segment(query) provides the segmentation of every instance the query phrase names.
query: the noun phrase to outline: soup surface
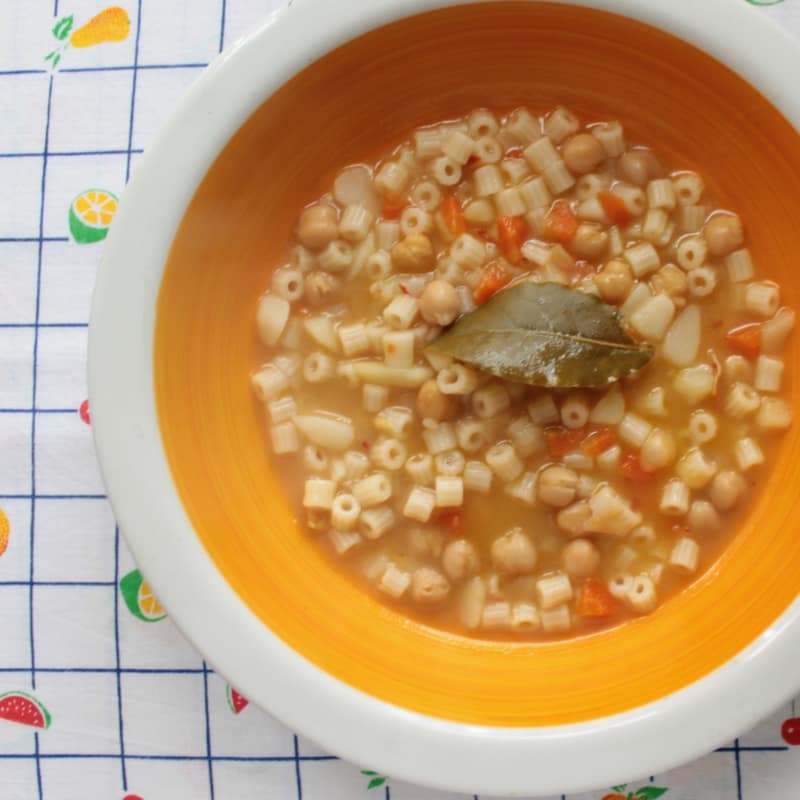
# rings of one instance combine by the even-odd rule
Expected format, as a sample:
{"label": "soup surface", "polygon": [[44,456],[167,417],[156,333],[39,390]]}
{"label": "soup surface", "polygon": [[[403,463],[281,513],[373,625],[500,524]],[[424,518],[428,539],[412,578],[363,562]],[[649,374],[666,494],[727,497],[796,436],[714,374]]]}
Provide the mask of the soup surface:
{"label": "soup surface", "polygon": [[434,626],[481,637],[525,639],[572,636],[650,612],[708,568],[732,538],[777,436],[791,424],[781,352],[794,324],[794,312],[781,305],[780,286],[760,279],[747,247],[745,219],[715,206],[701,175],[666,162],[641,142],[628,142],[621,121],[582,121],[563,107],[538,116],[531,108],[505,112],[477,109],[466,117],[423,128],[377,164],[343,168],[328,193],[300,213],[286,265],[278,266],[257,310],[257,325],[265,350],[250,379],[264,408],[269,442],[306,531],[367,591]]}

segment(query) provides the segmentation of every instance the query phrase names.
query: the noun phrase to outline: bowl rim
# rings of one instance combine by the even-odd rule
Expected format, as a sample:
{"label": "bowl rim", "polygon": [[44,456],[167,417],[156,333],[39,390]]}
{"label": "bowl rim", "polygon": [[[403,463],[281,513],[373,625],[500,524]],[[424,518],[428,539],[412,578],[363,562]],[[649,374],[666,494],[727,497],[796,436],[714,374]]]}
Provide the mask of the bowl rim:
{"label": "bowl rim", "polygon": [[[468,725],[430,717],[380,701],[328,675],[287,646],[251,612],[219,573],[194,532],[175,489],[162,444],[155,405],[153,347],[157,297],[168,251],[186,209],[207,168],[256,107],[298,71],[339,45],[378,26],[419,13],[483,0],[340,0],[289,0],[289,5],[268,17],[259,27],[220,55],[191,87],[138,164],[108,238],[93,298],[89,338],[89,386],[96,448],[113,510],[136,560],[178,627],[219,672],[229,677],[249,699],[335,754],[393,776],[439,789],[494,795],[575,793],[668,769],[704,754],[750,726],[800,688],[800,679],[785,668],[800,655],[800,600],[796,600],[775,623],[733,659],[700,680],[671,695],[624,713],[576,724],[538,728],[508,728]],[[762,13],[728,0],[674,0],[667,4],[643,3],[639,0],[559,0],[567,4],[620,14],[660,28],[693,44],[736,71],[764,95],[800,130],[800,95],[794,94],[791,76],[800,51],[797,43]]]}

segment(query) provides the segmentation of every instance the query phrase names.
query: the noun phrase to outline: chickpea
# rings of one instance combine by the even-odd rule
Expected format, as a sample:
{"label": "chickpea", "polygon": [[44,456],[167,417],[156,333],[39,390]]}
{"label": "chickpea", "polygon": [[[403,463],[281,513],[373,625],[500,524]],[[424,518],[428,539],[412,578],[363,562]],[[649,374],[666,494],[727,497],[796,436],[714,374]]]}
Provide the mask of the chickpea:
{"label": "chickpea", "polygon": [[435,529],[420,527],[411,527],[406,532],[404,538],[405,546],[409,552],[419,557],[430,556],[438,558],[442,551],[443,547],[443,534],[439,531]]}
{"label": "chickpea", "polygon": [[686,519],[689,527],[693,531],[699,533],[710,533],[719,529],[721,522],[719,514],[713,505],[709,502],[705,500],[697,500],[692,503]]}
{"label": "chickpea", "polygon": [[514,528],[494,541],[491,548],[492,559],[496,567],[501,571],[510,575],[519,575],[529,573],[534,569],[537,561],[537,550],[530,538],[524,534],[520,528]]}
{"label": "chickpea", "polygon": [[566,165],[571,172],[579,174],[585,174],[591,172],[606,159],[606,152],[601,143],[590,133],[578,133],[567,140],[562,149],[562,156]]}
{"label": "chickpea", "polygon": [[656,157],[650,150],[638,149],[628,151],[619,158],[617,165],[619,176],[626,181],[640,187],[645,187],[649,182],[662,174],[662,168]]}
{"label": "chickpea", "polygon": [[474,547],[471,543],[464,539],[460,539],[449,543],[445,548],[442,557],[442,565],[447,576],[454,581],[461,581],[473,576],[479,568],[479,559]]}
{"label": "chickpea", "polygon": [[427,235],[420,233],[410,233],[392,247],[391,254],[395,269],[399,272],[426,272],[432,270],[435,265],[435,252],[431,241]]}
{"label": "chickpea", "polygon": [[602,299],[606,302],[614,304],[621,303],[629,294],[633,286],[633,277],[629,266],[620,259],[612,259],[605,266],[594,278],[594,282]]}
{"label": "chickpea", "polygon": [[746,487],[744,479],[738,472],[728,470],[717,473],[712,480],[709,490],[709,496],[711,501],[718,510],[727,511],[733,508],[739,501],[744,493]]}
{"label": "chickpea", "polygon": [[562,552],[562,563],[566,572],[577,577],[589,577],[597,571],[600,561],[600,555],[596,547],[590,540],[581,538],[571,541]]}
{"label": "chickpea", "polygon": [[751,383],[753,378],[753,368],[751,362],[743,356],[739,355],[731,355],[726,358],[723,367],[723,374],[726,381],[730,384],[738,382]]}
{"label": "chickpea", "polygon": [[664,292],[673,298],[685,296],[689,288],[686,273],[682,270],[672,264],[667,264],[655,273],[652,277],[650,282],[653,289],[657,292]]}
{"label": "chickpea", "polygon": [[320,250],[338,237],[339,229],[336,210],[331,206],[325,203],[320,203],[307,207],[301,214],[297,230],[298,239],[302,245],[312,250]]}
{"label": "chickpea", "polygon": [[418,567],[412,575],[411,592],[413,599],[417,602],[427,604],[437,604],[446,598],[450,590],[450,585],[447,579],[437,570],[430,567]]}
{"label": "chickpea", "polygon": [[583,223],[578,228],[575,235],[569,244],[570,250],[576,255],[585,259],[596,260],[602,257],[608,246],[609,237],[606,231],[599,225],[591,223]]}
{"label": "chickpea", "polygon": [[540,472],[537,485],[539,499],[547,505],[562,508],[568,505],[575,499],[578,482],[578,475],[572,470],[559,465],[548,466]]}
{"label": "chickpea", "polygon": [[702,233],[708,246],[709,253],[714,256],[725,256],[742,245],[744,239],[742,226],[740,218],[734,214],[723,213],[714,215],[706,224]]}
{"label": "chickpea", "polygon": [[648,435],[641,449],[640,456],[640,462],[643,470],[647,472],[655,472],[667,466],[675,460],[677,452],[674,436],[668,431],[656,428]]}
{"label": "chickpea", "polygon": [[328,304],[339,294],[342,288],[342,280],[326,272],[320,271],[315,271],[308,274],[305,278],[304,298],[313,306],[319,306]]}
{"label": "chickpea", "polygon": [[450,282],[440,279],[436,279],[427,284],[420,298],[420,313],[423,319],[428,323],[440,326],[446,326],[452,323],[456,317],[460,308],[460,303],[457,291]]}
{"label": "chickpea", "polygon": [[435,379],[430,379],[421,386],[418,392],[416,400],[416,409],[419,416],[423,419],[427,418],[439,421],[451,420],[457,415],[459,408],[458,396],[445,394],[439,389]]}

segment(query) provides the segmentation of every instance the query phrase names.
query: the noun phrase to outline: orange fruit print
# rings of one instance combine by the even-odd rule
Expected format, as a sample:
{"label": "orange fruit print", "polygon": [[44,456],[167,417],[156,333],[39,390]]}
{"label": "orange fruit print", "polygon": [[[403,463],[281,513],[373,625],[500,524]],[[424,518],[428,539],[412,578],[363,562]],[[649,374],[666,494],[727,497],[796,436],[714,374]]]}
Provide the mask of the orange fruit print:
{"label": "orange fruit print", "polygon": [[1,508],[0,511],[0,557],[6,552],[8,546],[10,535],[10,524],[6,514]]}
{"label": "orange fruit print", "polygon": [[84,25],[73,32],[70,38],[70,43],[73,47],[80,48],[87,47],[106,42],[122,41],[128,36],[130,29],[130,20],[127,12],[122,7],[113,6],[103,10],[91,19]]}

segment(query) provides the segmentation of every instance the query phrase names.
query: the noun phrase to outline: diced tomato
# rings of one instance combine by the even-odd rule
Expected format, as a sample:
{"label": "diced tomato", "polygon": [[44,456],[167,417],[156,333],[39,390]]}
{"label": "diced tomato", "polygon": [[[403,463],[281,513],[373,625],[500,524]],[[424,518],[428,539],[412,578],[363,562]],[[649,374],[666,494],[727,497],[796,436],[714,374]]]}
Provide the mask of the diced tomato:
{"label": "diced tomato", "polygon": [[756,323],[739,326],[729,331],[726,335],[726,340],[728,344],[734,351],[751,359],[755,359],[759,356],[761,349],[761,325]]}
{"label": "diced tomato", "polygon": [[452,195],[447,195],[444,199],[442,205],[442,214],[445,225],[452,235],[457,236],[467,231],[467,225],[463,215],[462,209],[460,204],[456,197]]}
{"label": "diced tomato", "polygon": [[572,240],[576,234],[579,224],[577,218],[568,204],[563,201],[556,201],[545,218],[543,229],[544,238],[564,244]]}
{"label": "diced tomato", "polygon": [[409,290],[403,283],[399,284],[399,288],[404,295],[408,295],[410,294]]}
{"label": "diced tomato", "polygon": [[624,201],[617,195],[611,192],[599,192],[598,199],[606,215],[611,223],[617,225],[626,225],[631,221],[632,217]]}
{"label": "diced tomato", "polygon": [[607,450],[616,443],[616,435],[608,428],[601,428],[588,434],[582,441],[580,446],[582,451],[589,456],[594,457]]}
{"label": "diced tomato", "polygon": [[439,524],[447,531],[456,537],[462,537],[464,530],[464,518],[463,511],[459,509],[455,509],[449,511],[443,512],[438,519]]}
{"label": "diced tomato", "polygon": [[467,167],[473,166],[479,162],[481,158],[477,154],[473,153],[469,157],[465,165]]}
{"label": "diced tomato", "polygon": [[586,428],[570,429],[563,427],[545,429],[545,434],[547,443],[548,451],[551,457],[556,458],[561,458],[578,447],[586,435]]}
{"label": "diced tomato", "polygon": [[515,216],[508,216],[500,218],[497,222],[498,242],[499,246],[503,254],[510,263],[514,264],[518,264],[522,257],[521,248],[526,232],[527,227],[523,218]]}
{"label": "diced tomato", "polygon": [[633,483],[645,484],[653,481],[655,477],[654,473],[648,473],[642,467],[639,457],[635,454],[630,453],[623,456],[620,464],[620,472],[625,479]]}
{"label": "diced tomato", "polygon": [[382,214],[383,220],[397,220],[401,216],[402,212],[409,204],[405,196],[401,195],[395,195],[391,194],[385,196]]}
{"label": "diced tomato", "polygon": [[613,615],[616,610],[616,602],[606,586],[597,579],[587,578],[582,587],[576,608],[578,615],[587,618],[601,618]]}
{"label": "diced tomato", "polygon": [[496,293],[510,282],[512,275],[497,262],[491,262],[485,269],[478,284],[473,291],[473,297],[476,303],[480,305],[484,303]]}

